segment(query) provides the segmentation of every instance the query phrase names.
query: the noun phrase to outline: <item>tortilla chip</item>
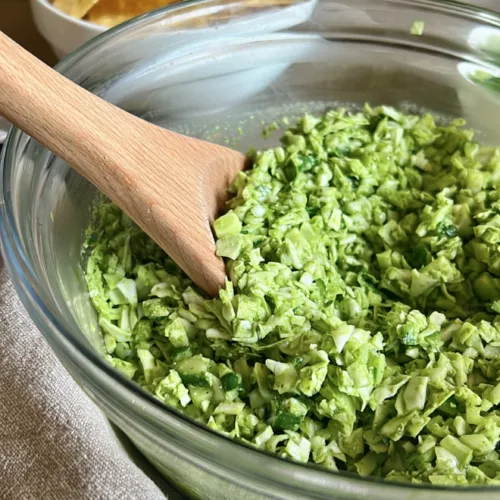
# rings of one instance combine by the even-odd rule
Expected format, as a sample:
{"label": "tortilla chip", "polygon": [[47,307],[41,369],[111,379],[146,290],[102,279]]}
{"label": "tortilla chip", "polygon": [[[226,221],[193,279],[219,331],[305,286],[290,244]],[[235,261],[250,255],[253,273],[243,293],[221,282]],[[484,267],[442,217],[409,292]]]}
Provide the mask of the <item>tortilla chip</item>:
{"label": "tortilla chip", "polygon": [[[85,19],[91,22],[111,28],[121,23],[148,12],[168,5],[180,2],[182,0],[96,0],[97,2],[88,13]],[[268,7],[279,7],[293,4],[297,0],[247,0],[243,2],[235,4],[233,0],[220,0],[219,6],[222,12],[217,12],[211,15],[207,15],[202,19],[182,19],[172,25],[180,25],[186,28],[208,26],[214,21],[221,21],[232,18],[237,14],[242,14]],[[187,17],[190,7],[186,7],[183,18]],[[199,5],[193,5],[191,8],[195,11],[199,9]],[[226,3],[229,8],[222,8]]]}
{"label": "tortilla chip", "polygon": [[53,0],[53,6],[59,10],[75,18],[82,19],[91,9],[99,0]]}
{"label": "tortilla chip", "polygon": [[113,27],[132,18],[148,12],[174,3],[179,0],[98,0],[91,10],[87,13],[86,20],[98,24],[108,27]]}

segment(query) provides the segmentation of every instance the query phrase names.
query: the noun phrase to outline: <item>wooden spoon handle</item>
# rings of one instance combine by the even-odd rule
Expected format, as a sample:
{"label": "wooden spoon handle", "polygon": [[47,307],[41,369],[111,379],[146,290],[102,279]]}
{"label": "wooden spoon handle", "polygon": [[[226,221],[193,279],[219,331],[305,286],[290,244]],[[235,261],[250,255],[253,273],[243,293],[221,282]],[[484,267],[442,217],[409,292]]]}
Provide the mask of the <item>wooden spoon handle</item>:
{"label": "wooden spoon handle", "polygon": [[50,68],[0,32],[0,114],[63,159],[107,195],[110,186],[114,184],[115,179],[128,164],[113,164],[116,159],[126,155],[128,151],[116,151],[115,147],[131,141],[130,147],[133,148],[137,138],[130,128],[123,130],[119,125],[122,121],[124,112],[80,87]]}

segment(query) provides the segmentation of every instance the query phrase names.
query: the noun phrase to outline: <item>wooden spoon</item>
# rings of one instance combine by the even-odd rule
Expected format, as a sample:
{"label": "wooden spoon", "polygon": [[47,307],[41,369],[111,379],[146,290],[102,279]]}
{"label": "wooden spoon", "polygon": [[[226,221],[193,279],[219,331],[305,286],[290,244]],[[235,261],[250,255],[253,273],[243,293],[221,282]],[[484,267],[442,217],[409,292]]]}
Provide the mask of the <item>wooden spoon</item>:
{"label": "wooden spoon", "polygon": [[171,256],[193,281],[210,295],[215,295],[226,279],[223,261],[215,255],[215,244],[211,229],[211,223],[226,199],[226,188],[238,171],[244,168],[247,159],[244,155],[230,149],[169,131],[142,120],[108,103],[78,86],[44,64],[0,32],[0,114],[53,152],[86,178],[124,211]]}

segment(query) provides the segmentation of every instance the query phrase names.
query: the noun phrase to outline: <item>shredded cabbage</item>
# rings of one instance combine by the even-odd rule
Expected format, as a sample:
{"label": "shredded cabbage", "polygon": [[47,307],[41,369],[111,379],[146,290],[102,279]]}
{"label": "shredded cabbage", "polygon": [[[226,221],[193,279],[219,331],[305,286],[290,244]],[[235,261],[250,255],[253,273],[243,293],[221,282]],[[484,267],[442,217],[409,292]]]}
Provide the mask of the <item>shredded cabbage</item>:
{"label": "shredded cabbage", "polygon": [[254,153],[253,169],[238,174],[231,187],[232,197],[227,212],[214,223],[218,254],[226,259],[229,280],[216,299],[207,299],[171,260],[113,204],[99,205],[87,242],[90,252],[86,275],[90,297],[97,311],[107,357],[114,367],[166,404],[179,409],[218,432],[295,461],[316,463],[330,470],[343,470],[400,481],[449,485],[500,484],[500,410],[500,150],[479,145],[461,119],[439,126],[431,114],[411,115],[386,106],[374,108],[366,105],[361,113],[335,109],[318,118],[307,114],[282,135],[281,146]]}

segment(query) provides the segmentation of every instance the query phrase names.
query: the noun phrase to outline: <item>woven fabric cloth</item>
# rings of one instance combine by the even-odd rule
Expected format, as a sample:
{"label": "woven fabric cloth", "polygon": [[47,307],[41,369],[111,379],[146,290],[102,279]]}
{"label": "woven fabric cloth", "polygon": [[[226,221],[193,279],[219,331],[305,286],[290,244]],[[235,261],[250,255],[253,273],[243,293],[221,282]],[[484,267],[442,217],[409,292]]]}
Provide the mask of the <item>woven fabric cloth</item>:
{"label": "woven fabric cloth", "polygon": [[0,500],[7,500],[112,500],[143,499],[152,500],[179,499],[153,470],[144,465],[145,471],[129,457],[117,435],[105,417],[86,396],[65,370],[25,312],[2,265],[0,272]]}

